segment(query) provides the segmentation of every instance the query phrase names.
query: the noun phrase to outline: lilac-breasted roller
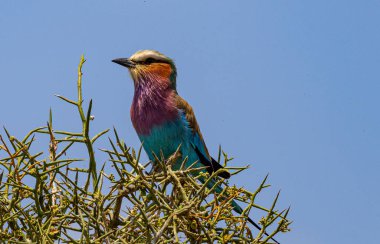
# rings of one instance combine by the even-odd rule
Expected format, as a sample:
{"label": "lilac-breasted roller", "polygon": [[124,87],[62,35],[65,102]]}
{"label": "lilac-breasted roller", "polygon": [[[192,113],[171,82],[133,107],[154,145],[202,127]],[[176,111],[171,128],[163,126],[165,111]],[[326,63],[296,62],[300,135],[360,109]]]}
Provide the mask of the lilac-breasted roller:
{"label": "lilac-breasted roller", "polygon": [[[210,156],[204,141],[192,108],[185,100],[178,95],[176,88],[176,67],[173,60],[156,51],[150,50],[143,50],[135,53],[129,58],[119,58],[112,61],[128,68],[134,83],[134,96],[130,112],[133,125],[150,160],[155,161],[154,155],[160,155],[162,151],[165,158],[170,157],[180,147],[181,157],[173,167],[176,170],[180,168],[184,158],[188,156],[187,167],[197,162],[193,167],[207,167],[205,171],[210,174],[224,167]],[[242,214],[242,208],[234,201],[232,201],[233,208],[237,213]],[[229,178],[230,174],[223,170],[218,176],[225,178]],[[249,222],[253,224],[256,228],[261,229],[255,222],[248,218]],[[220,193],[223,189],[219,187],[215,190]]]}

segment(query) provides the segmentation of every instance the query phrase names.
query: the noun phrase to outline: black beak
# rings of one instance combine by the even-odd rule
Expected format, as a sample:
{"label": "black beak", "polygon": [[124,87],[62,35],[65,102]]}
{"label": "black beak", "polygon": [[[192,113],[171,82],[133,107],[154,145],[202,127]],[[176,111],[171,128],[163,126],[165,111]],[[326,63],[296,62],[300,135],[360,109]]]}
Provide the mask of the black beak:
{"label": "black beak", "polygon": [[127,58],[117,58],[119,59],[115,59],[111,61],[113,62],[128,68],[134,68],[136,65],[137,64],[133,61]]}

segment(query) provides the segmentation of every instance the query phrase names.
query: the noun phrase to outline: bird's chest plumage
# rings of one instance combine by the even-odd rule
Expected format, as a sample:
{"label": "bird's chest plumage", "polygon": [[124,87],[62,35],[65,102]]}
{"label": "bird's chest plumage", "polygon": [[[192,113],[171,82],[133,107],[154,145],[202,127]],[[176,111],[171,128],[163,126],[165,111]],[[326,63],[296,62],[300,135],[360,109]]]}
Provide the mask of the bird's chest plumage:
{"label": "bird's chest plumage", "polygon": [[154,158],[153,154],[160,155],[162,150],[162,152],[166,158],[174,153],[180,144],[183,153],[187,154],[191,133],[187,122],[181,110],[177,109],[175,105],[175,92],[171,90],[164,90],[157,88],[153,89],[136,89],[131,109],[131,118],[134,126],[146,152],[152,161]]}
{"label": "bird's chest plumage", "polygon": [[131,119],[134,126],[138,134],[146,135],[150,133],[151,129],[166,122],[174,120],[178,117],[178,110],[175,105],[174,99],[175,95],[174,91],[158,85],[153,83],[145,86],[140,86],[136,87],[134,96],[131,108]]}

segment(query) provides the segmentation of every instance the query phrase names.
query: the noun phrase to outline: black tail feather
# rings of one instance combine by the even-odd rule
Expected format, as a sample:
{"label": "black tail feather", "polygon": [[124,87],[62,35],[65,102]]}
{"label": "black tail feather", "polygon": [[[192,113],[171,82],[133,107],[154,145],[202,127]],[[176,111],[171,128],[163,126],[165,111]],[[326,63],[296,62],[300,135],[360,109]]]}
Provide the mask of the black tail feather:
{"label": "black tail feather", "polygon": [[[223,166],[218,163],[215,159],[211,158],[211,161],[205,157],[195,145],[194,147],[195,151],[197,154],[199,158],[201,163],[207,167],[206,169],[211,176],[213,172],[215,172],[220,169],[224,168]],[[226,171],[222,171],[217,175],[223,178],[228,179],[230,178],[230,173]]]}
{"label": "black tail feather", "polygon": [[[261,230],[261,227],[250,218],[248,216],[248,222],[249,222],[255,227],[259,230]],[[273,238],[271,238],[275,243],[280,244],[278,241]],[[269,235],[266,231],[265,234],[266,236],[270,236]]]}

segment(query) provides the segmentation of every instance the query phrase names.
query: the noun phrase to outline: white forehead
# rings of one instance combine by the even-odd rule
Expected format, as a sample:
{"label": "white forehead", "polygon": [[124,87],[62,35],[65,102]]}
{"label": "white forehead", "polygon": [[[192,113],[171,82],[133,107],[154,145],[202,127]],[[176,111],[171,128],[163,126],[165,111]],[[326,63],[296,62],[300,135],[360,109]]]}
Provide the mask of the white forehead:
{"label": "white forehead", "polygon": [[170,59],[157,51],[151,50],[142,50],[137,52],[130,57],[130,59],[136,62],[139,62],[147,60],[149,58],[160,61],[170,61]]}

